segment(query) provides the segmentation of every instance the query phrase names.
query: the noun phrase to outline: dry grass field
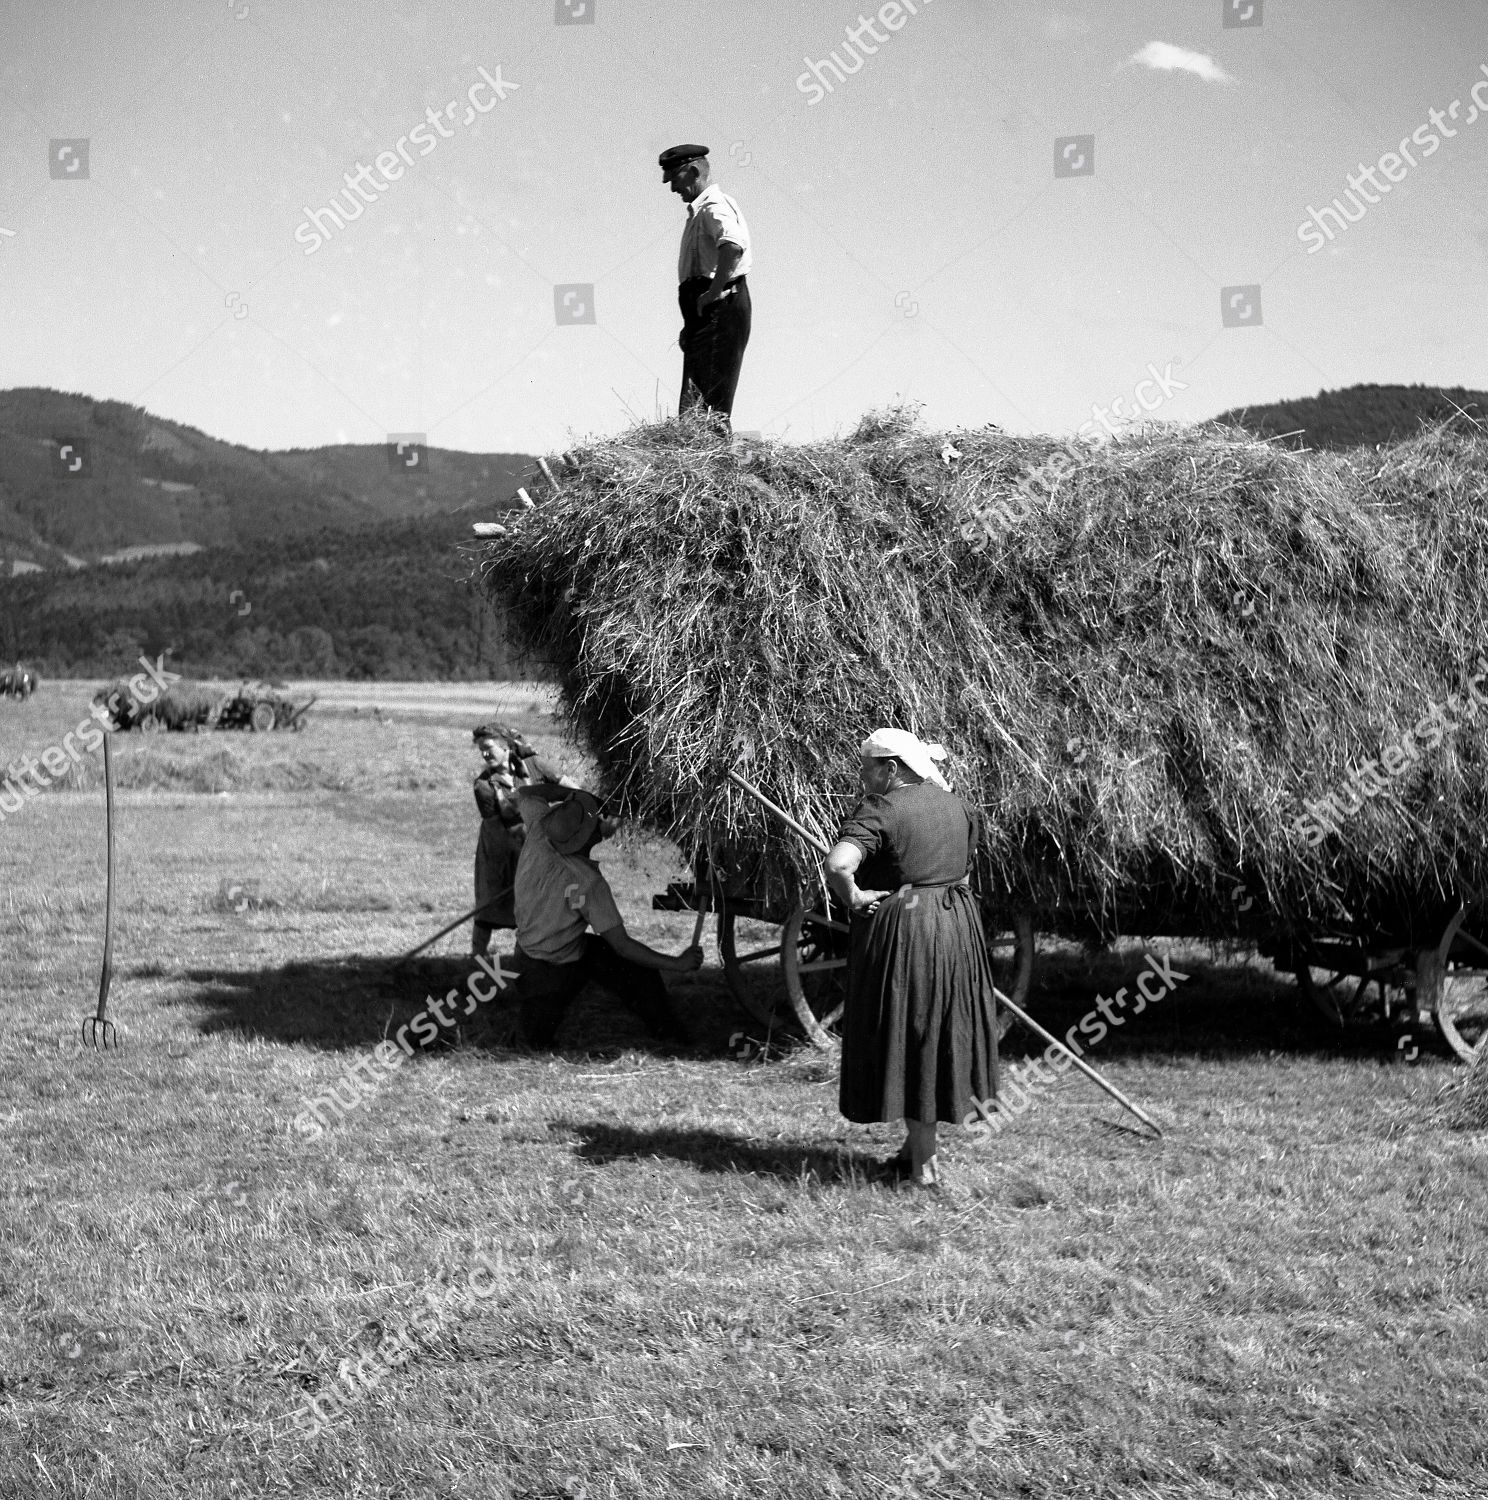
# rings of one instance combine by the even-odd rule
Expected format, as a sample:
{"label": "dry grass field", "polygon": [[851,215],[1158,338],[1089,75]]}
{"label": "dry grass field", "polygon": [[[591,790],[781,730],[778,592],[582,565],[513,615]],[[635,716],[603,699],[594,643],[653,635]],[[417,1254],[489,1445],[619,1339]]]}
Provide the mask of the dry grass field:
{"label": "dry grass field", "polygon": [[[114,1014],[126,1033],[120,1053],[82,1050],[77,1026],[96,1001],[105,903],[100,757],[0,825],[0,1500],[438,1497],[442,1500],[798,1500],[978,1497],[1479,1497],[1488,1494],[1488,1133],[1448,1129],[1439,1096],[1461,1071],[1429,1040],[1319,1035],[1297,1011],[1293,984],[1245,956],[1157,942],[1189,980],[1095,1049],[1090,1059],[1165,1124],[1163,1141],[1140,1138],[1103,1094],[1068,1076],[991,1143],[947,1132],[948,1200],[893,1193],[864,1174],[897,1133],[841,1120],[832,1062],[778,1034],[762,1061],[716,967],[673,983],[692,1045],[660,1048],[602,995],[574,1009],[551,1055],[502,1047],[504,996],[452,1027],[313,1140],[292,1120],[435,996],[466,981],[462,930],[402,975],[390,962],[468,906],[476,831],[469,727],[497,708],[576,771],[538,689],[343,686],[302,734],[120,737]],[[599,851],[635,935],[675,952],[690,938],[691,916],[651,912],[649,896],[682,872],[677,850],[654,838],[626,834]],[[1041,948],[1031,1007],[1063,1029],[1145,966],[1139,942],[1093,956],[1059,943]],[[92,685],[49,683],[29,705],[0,702],[0,765],[54,743],[85,714]],[[321,1432],[293,1415],[358,1362],[367,1379]]]}

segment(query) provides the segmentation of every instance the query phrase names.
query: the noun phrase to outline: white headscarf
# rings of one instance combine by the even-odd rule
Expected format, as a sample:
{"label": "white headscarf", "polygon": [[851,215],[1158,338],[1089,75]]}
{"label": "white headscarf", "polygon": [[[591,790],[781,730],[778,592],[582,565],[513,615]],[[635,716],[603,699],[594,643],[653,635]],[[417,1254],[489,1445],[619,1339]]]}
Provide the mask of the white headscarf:
{"label": "white headscarf", "polygon": [[944,789],[949,790],[948,785],[935,763],[947,759],[947,753],[939,743],[927,744],[906,731],[889,728],[880,728],[867,738],[861,746],[861,754],[873,758],[895,757],[917,774]]}

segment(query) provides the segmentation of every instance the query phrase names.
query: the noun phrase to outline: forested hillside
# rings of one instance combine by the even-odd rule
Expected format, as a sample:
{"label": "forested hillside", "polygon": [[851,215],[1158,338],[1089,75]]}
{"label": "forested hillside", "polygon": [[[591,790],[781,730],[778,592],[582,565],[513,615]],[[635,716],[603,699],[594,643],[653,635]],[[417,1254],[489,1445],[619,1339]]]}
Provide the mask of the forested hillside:
{"label": "forested hillside", "polygon": [[355,528],[399,518],[444,515],[462,506],[500,505],[510,497],[532,463],[525,455],[464,453],[435,448],[410,452],[399,462],[382,443],[264,452],[221,441],[190,427],[153,416],[143,408],[44,389],[0,391],[0,572],[10,574],[17,562],[52,568],[93,561],[128,547],[191,543],[207,547],[276,542],[289,534],[332,528]]}
{"label": "forested hillside", "polygon": [[468,583],[469,516],[388,523],[356,532],[334,531],[288,536],[272,544],[209,548],[191,555],[0,579],[0,660],[22,659],[45,676],[104,676],[126,671],[139,655],[167,653],[172,669],[193,676],[278,676],[419,679],[503,678],[535,674],[510,662],[496,622]]}
{"label": "forested hillside", "polygon": [[1282,440],[1291,448],[1336,449],[1388,443],[1415,435],[1424,423],[1432,424],[1457,417],[1459,412],[1479,422],[1488,422],[1488,393],[1458,388],[1388,385],[1360,385],[1336,391],[1321,391],[1318,396],[1230,410],[1215,420],[1244,427],[1260,436]]}

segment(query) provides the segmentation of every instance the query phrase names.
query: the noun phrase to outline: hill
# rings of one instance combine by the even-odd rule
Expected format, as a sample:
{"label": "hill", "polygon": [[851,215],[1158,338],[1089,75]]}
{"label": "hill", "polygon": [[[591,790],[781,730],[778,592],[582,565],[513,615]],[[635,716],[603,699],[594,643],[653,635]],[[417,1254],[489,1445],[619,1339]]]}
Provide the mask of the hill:
{"label": "hill", "polygon": [[498,505],[510,496],[533,460],[521,454],[475,454],[429,449],[414,468],[393,466],[385,445],[345,445],[267,453],[213,439],[196,429],[153,416],[139,407],[44,389],[0,391],[0,572],[11,573],[17,560],[54,568],[95,561],[128,548],[193,545],[210,548],[275,544],[287,536],[448,513],[462,506]]}
{"label": "hill", "polygon": [[159,556],[79,571],[34,572],[0,581],[0,661],[22,659],[46,677],[113,676],[129,670],[140,654],[167,654],[170,668],[189,676],[289,676],[394,679],[481,679],[526,676],[510,659],[500,628],[470,584],[469,514],[385,522],[355,531],[325,529],[282,536],[271,549],[255,543],[205,549],[186,556]]}
{"label": "hill", "polygon": [[1479,422],[1488,422],[1488,393],[1460,388],[1364,384],[1334,391],[1321,391],[1317,396],[1230,410],[1214,420],[1219,424],[1242,427],[1262,438],[1282,439],[1288,447],[1334,450],[1389,444],[1416,436],[1423,426],[1450,420],[1460,411]]}

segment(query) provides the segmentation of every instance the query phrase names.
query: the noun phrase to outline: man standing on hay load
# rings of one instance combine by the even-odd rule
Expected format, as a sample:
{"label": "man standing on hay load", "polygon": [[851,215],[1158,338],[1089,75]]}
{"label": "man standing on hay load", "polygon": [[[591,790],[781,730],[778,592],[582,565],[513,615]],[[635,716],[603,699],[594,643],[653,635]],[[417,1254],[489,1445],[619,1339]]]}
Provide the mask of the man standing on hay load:
{"label": "man standing on hay load", "polygon": [[658,159],[664,181],[688,206],[689,219],[683,233],[678,263],[679,303],[685,325],[678,341],[685,355],[679,416],[698,406],[721,413],[728,425],[752,320],[752,306],[746,277],[752,263],[749,232],[738,203],[709,181],[708,147],[689,144],[663,150]]}
{"label": "man standing on hay load", "polygon": [[527,835],[516,873],[515,902],[518,977],[519,1041],[531,1047],[550,1047],[570,1004],[590,982],[606,989],[633,1009],[656,1035],[685,1045],[690,1039],[670,1002],[660,971],[683,973],[702,967],[702,947],[691,946],[674,956],[656,951],[628,934],[608,883],[591,854],[596,844],[615,830],[614,821],[600,818],[598,801],[589,792],[548,782],[520,788],[516,796]]}
{"label": "man standing on hay load", "polygon": [[919,1188],[938,1189],[937,1121],[958,1122],[996,1092],[998,1059],[993,978],[979,907],[968,879],[980,835],[980,814],[948,788],[935,762],[946,753],[904,731],[880,728],[861,745],[861,777],[867,794],[843,825],[826,864],[829,886],[852,914],[846,1000],[843,1017],[839,1108],[856,1124],[904,1119],[907,1137],[898,1155],[885,1164],[888,1174]]}

